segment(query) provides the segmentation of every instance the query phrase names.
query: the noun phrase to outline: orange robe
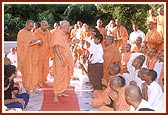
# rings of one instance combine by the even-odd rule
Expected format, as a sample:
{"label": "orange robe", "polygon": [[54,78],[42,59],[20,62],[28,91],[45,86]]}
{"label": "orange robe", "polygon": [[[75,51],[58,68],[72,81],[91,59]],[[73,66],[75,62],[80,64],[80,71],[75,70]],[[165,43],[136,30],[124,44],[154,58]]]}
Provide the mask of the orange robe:
{"label": "orange robe", "polygon": [[34,38],[34,33],[25,29],[23,29],[19,31],[17,37],[17,50],[18,66],[18,70],[21,72],[22,76],[22,81],[23,85],[27,92],[28,91],[33,90],[36,86],[38,82],[38,76],[39,78],[38,69],[38,54],[37,50],[38,46],[36,45],[29,46],[29,44]]}
{"label": "orange robe", "polygon": [[70,43],[71,42],[70,33],[68,32],[64,35],[66,35],[67,42]]}
{"label": "orange robe", "polygon": [[58,45],[62,56],[64,61],[65,61],[66,65],[63,68],[60,60],[56,52],[53,52],[54,56],[53,60],[53,64],[54,80],[54,91],[55,95],[60,94],[58,93],[63,93],[69,85],[70,79],[73,74],[74,62],[71,51],[70,50],[69,45],[67,41],[65,33],[60,29],[56,29],[58,30],[53,34],[51,44],[52,49],[55,45]]}
{"label": "orange robe", "polygon": [[120,62],[121,60],[121,55],[118,48],[116,48],[113,44],[111,45],[110,45],[106,47],[105,46],[103,47],[104,53],[104,63],[103,65],[104,73],[103,77],[108,83],[110,79],[108,71],[108,67],[112,64],[116,62]]}
{"label": "orange robe", "polygon": [[96,26],[96,27],[102,35],[104,39],[107,34],[107,30],[105,28],[101,27],[101,28]]}
{"label": "orange robe", "polygon": [[163,62],[162,67],[159,79],[158,78],[158,83],[162,86],[163,83],[162,82],[163,77],[165,81],[164,74],[164,64]]}
{"label": "orange robe", "polygon": [[149,70],[150,69],[154,69],[155,64],[158,60],[156,56],[155,56],[151,58],[152,57],[147,56],[146,63],[146,64]]}
{"label": "orange robe", "polygon": [[[161,37],[159,33],[155,30],[151,30],[147,32],[145,37],[145,41],[149,41],[157,43],[161,43]],[[147,51],[149,51],[149,49],[153,48],[157,48],[155,49],[159,50],[157,47],[159,46],[152,44],[148,43],[146,44],[147,48]]]}
{"label": "orange robe", "polygon": [[147,22],[151,22],[150,21],[154,22],[154,28],[156,31],[157,27],[157,17],[155,16],[149,15],[151,16],[147,17]]}
{"label": "orange robe", "polygon": [[99,106],[99,111],[114,111],[114,109],[105,105],[104,105],[100,107]]}
{"label": "orange robe", "polygon": [[35,36],[35,39],[40,40],[42,40],[43,44],[42,45],[38,47],[39,63],[38,62],[39,74],[39,85],[45,80],[47,80],[47,76],[49,73],[50,68],[49,67],[49,57],[51,57],[51,49],[50,45],[51,39],[51,34],[49,30],[48,30],[44,32],[43,32],[41,28],[39,28],[34,32]]}
{"label": "orange robe", "polygon": [[118,99],[115,106],[117,108],[112,108],[102,105],[104,106],[99,107],[99,110],[102,111],[118,111],[119,110],[119,106],[123,105],[124,106],[128,109],[129,109],[129,105],[127,103],[125,99],[125,87],[123,87],[119,90],[118,95]]}
{"label": "orange robe", "polygon": [[121,65],[121,71],[127,70],[127,64],[129,61],[130,57],[132,53],[130,52],[126,52],[122,54]]}
{"label": "orange robe", "polygon": [[72,29],[70,32],[70,39],[72,40],[76,38],[76,35],[77,29]]}
{"label": "orange robe", "polygon": [[116,108],[115,108],[117,112],[119,106],[122,105],[124,105],[127,109],[128,111],[130,106],[127,104],[127,103],[125,99],[125,87],[123,87],[119,90],[118,95],[118,100],[116,104]]}
{"label": "orange robe", "polygon": [[99,92],[98,90],[99,94],[98,93],[94,95],[98,95],[96,97],[95,96],[91,103],[91,106],[94,107],[98,107],[102,106],[106,104],[110,104],[111,101],[108,95],[108,93],[110,89],[109,85],[105,90],[101,92],[100,90]]}
{"label": "orange robe", "polygon": [[83,31],[82,31],[81,35],[81,39],[83,40],[87,40],[85,39],[90,36],[90,30],[88,29]]}
{"label": "orange robe", "polygon": [[118,48],[125,45],[127,43],[128,37],[128,33],[125,27],[124,26],[120,26],[118,29],[118,27],[114,27],[114,28],[111,33],[112,33],[112,34],[114,37],[115,42],[114,42],[116,47],[118,47]]}
{"label": "orange robe", "polygon": [[[157,30],[159,33],[161,37],[162,38],[160,39],[164,41],[164,15],[158,15],[157,20]],[[163,43],[159,46],[159,50],[164,50],[164,43]]]}
{"label": "orange robe", "polygon": [[137,47],[137,45],[135,45],[132,50],[133,53],[139,53],[140,52],[140,48]]}
{"label": "orange robe", "polygon": [[106,29],[102,27],[102,28],[96,26],[96,27],[102,35],[103,37],[102,43],[101,41],[102,47],[104,44],[104,39],[107,35],[107,30]]}
{"label": "orange robe", "polygon": [[157,30],[160,34],[162,39],[163,37],[164,39],[164,15],[158,15],[157,20]]}
{"label": "orange robe", "polygon": [[103,90],[94,90],[93,94],[93,98],[96,98],[102,96],[102,94]]}

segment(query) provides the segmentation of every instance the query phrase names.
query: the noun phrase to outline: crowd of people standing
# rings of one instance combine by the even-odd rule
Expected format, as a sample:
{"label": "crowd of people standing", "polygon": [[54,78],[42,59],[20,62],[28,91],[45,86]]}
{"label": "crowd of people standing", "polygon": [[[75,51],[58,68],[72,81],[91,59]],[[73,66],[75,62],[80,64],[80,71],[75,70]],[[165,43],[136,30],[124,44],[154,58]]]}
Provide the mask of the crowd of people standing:
{"label": "crowd of people standing", "polygon": [[[147,26],[148,32],[146,33],[139,29],[139,24],[135,23],[132,24],[133,31],[130,34],[122,24],[121,19],[110,20],[107,26],[103,27],[103,20],[98,19],[95,27],[90,27],[85,23],[78,21],[73,27],[66,19],[54,24],[54,29],[50,30],[47,20],[42,20],[39,27],[34,28],[35,23],[31,20],[27,20],[24,28],[18,32],[17,41],[17,65],[16,69],[22,73],[22,84],[26,91],[23,98],[10,96],[7,99],[6,94],[4,100],[16,98],[16,102],[22,103],[20,109],[24,109],[28,102],[30,92],[38,92],[38,88],[43,86],[47,80],[47,76],[52,70],[52,74],[54,77],[54,87],[53,85],[54,102],[59,102],[59,96],[68,96],[64,92],[68,86],[71,78],[73,77],[75,64],[78,64],[78,66],[88,77],[90,82],[86,84],[93,86],[93,100],[90,106],[97,107],[102,111],[108,110],[113,111],[137,111],[146,108],[149,110],[162,111],[164,108],[164,90],[163,86],[164,76],[164,31],[164,12],[162,8],[158,8],[159,15],[157,17],[147,18]],[[8,80],[15,72],[10,75],[7,74],[11,64],[5,64],[4,82],[5,84],[10,81]],[[8,102],[4,104],[9,108],[17,108],[17,106],[8,106]],[[50,60],[54,61],[51,67],[48,64]],[[7,92],[12,94],[12,90],[11,81],[10,83],[11,89]],[[7,83],[4,87],[8,87]]]}

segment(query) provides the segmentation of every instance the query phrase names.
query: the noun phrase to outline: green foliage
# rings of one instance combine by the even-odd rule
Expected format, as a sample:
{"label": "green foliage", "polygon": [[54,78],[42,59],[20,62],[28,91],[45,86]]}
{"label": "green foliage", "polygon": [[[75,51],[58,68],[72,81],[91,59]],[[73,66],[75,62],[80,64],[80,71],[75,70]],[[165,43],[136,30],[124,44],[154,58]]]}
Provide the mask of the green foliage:
{"label": "green foliage", "polygon": [[33,20],[38,23],[39,26],[41,20],[46,19],[49,23],[52,29],[54,23],[59,21],[63,19],[64,19],[63,14],[68,5],[69,4],[56,4],[58,5],[50,4],[5,4],[4,7],[4,39],[5,41],[14,40],[12,41],[16,40],[17,35],[18,31],[24,27],[26,20],[30,19]]}
{"label": "green foliage", "polygon": [[[16,40],[16,38],[18,31],[24,27],[26,20],[30,19],[33,20],[39,24],[41,20],[45,19],[49,22],[51,30],[53,28],[53,24],[60,21],[61,20],[66,19],[71,23],[69,24],[73,25],[79,20],[83,22],[83,23],[87,23],[90,26],[95,26],[96,24],[96,20],[100,18],[101,19],[103,20],[103,26],[106,26],[111,19],[114,19],[119,18],[122,20],[122,24],[127,28],[129,34],[132,30],[132,23],[136,21],[139,25],[141,30],[142,30],[146,33],[147,32],[146,25],[146,19],[148,14],[148,10],[152,8],[156,11],[158,7],[164,7],[164,5],[162,4],[5,4],[4,7],[4,36],[4,40],[8,41],[9,40]],[[157,16],[157,12],[155,12],[156,14]]]}
{"label": "green foliage", "polygon": [[95,23],[95,16],[97,11],[95,10],[97,10],[95,5],[93,4],[71,4],[73,5],[69,5],[66,10],[65,9],[63,16],[64,14],[65,19],[69,20],[72,25],[73,25],[78,21],[80,20],[81,21],[84,23],[88,23],[86,24],[90,25],[94,23]]}
{"label": "green foliage", "polygon": [[[123,27],[124,26],[125,26],[128,32],[128,33],[132,32],[132,23],[135,22],[139,24],[141,31],[142,29],[145,33],[147,32],[146,23],[147,18],[148,14],[148,10],[152,8],[153,9],[156,11],[158,7],[164,7],[164,5],[162,4],[99,4],[97,7],[98,11],[99,11],[105,14],[110,15],[111,15],[112,19],[117,19],[117,18],[121,19]],[[107,18],[106,17],[102,17],[103,20],[107,20]],[[108,21],[110,21],[109,19]]]}

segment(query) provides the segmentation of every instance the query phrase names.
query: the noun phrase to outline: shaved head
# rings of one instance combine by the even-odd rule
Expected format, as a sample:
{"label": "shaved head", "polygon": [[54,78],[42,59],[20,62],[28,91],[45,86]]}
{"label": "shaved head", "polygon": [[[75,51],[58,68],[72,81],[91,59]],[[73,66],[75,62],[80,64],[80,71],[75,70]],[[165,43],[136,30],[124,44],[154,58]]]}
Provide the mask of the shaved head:
{"label": "shaved head", "polygon": [[66,20],[62,20],[64,21],[60,21],[60,28],[64,33],[65,31],[65,33],[69,31],[70,25],[70,23]]}
{"label": "shaved head", "polygon": [[46,20],[42,20],[41,23],[41,28],[44,32],[45,31],[47,30],[49,26],[48,27],[48,22]]}
{"label": "shaved head", "polygon": [[126,87],[125,91],[125,95],[130,97],[132,101],[138,101],[142,99],[142,96],[141,91],[139,87],[134,85],[130,85]]}
{"label": "shaved head", "polygon": [[30,20],[27,20],[26,23],[25,28],[29,31],[31,31],[33,29],[34,21]]}

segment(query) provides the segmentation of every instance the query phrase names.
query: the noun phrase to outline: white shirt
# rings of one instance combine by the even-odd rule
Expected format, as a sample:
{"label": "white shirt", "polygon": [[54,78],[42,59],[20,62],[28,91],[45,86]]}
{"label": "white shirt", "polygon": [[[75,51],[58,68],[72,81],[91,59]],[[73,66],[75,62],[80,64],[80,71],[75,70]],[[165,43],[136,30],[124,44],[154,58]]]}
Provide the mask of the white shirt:
{"label": "white shirt", "polygon": [[89,51],[89,58],[88,56],[89,60],[94,51],[96,47],[96,44],[94,43],[94,39],[93,39],[90,37],[89,37],[85,40],[90,43],[90,47],[86,49]]}
{"label": "white shirt", "polygon": [[153,109],[156,111],[164,111],[165,110],[164,101],[164,92],[160,97],[159,95],[158,101],[156,105],[153,105]]}
{"label": "white shirt", "polygon": [[14,54],[10,53],[6,56],[10,59],[11,63],[17,63],[17,53]]}
{"label": "white shirt", "polygon": [[158,62],[155,63],[154,69],[157,73],[157,77],[155,81],[158,82],[158,78],[159,79],[162,68],[163,62],[156,61]]}
{"label": "white shirt", "polygon": [[139,30],[138,29],[135,33],[135,31],[131,32],[129,38],[129,42],[131,45],[134,44],[135,40],[136,42],[137,37],[141,37],[142,38],[142,42],[143,42],[145,37],[145,33],[143,31]]}
{"label": "white shirt", "polygon": [[165,108],[164,107],[162,103],[164,103],[164,99],[163,101],[162,97],[163,99],[162,95],[163,97],[163,92],[161,86],[155,81],[154,81],[149,85],[148,86],[148,103],[154,108],[158,110]]}
{"label": "white shirt", "polygon": [[151,105],[145,100],[143,98],[141,102],[138,106],[136,110],[131,104],[130,109],[130,111],[137,111],[142,108],[147,108],[152,109]]}
{"label": "white shirt", "polygon": [[78,28],[76,32],[76,37],[77,39],[81,39],[81,33],[83,32],[83,28],[81,27],[82,28]]}
{"label": "white shirt", "polygon": [[90,60],[92,64],[99,63],[103,63],[104,61],[103,56],[104,54],[103,49],[101,44],[97,44],[99,45],[96,45],[94,50],[93,53],[92,58],[91,56]]}

